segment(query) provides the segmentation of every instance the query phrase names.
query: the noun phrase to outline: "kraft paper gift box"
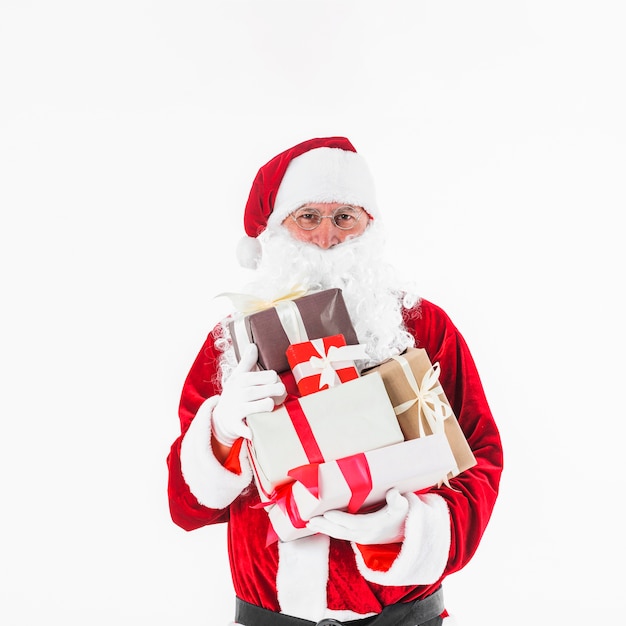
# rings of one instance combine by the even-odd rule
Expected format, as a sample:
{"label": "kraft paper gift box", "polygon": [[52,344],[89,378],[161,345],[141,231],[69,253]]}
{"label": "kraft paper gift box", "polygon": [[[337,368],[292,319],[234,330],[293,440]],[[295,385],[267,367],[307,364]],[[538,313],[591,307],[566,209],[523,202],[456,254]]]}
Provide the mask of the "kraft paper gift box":
{"label": "kraft paper gift box", "polygon": [[359,374],[355,361],[368,358],[363,344],[347,346],[343,334],[336,335],[290,345],[285,352],[297,385],[300,395],[306,395],[320,391],[357,378]]}
{"label": "kraft paper gift box", "polygon": [[289,473],[294,482],[285,485],[275,493],[273,499],[269,499],[268,514],[276,535],[284,542],[312,534],[305,526],[308,520],[329,510],[346,510],[352,513],[376,505],[383,505],[388,490],[394,486],[402,493],[419,491],[441,483],[457,464],[444,433],[407,441],[328,462],[296,468]]}
{"label": "kraft paper gift box", "polygon": [[449,478],[476,465],[476,460],[452,410],[439,381],[439,364],[432,364],[425,350],[420,348],[409,348],[401,355],[393,357],[379,365],[362,372],[363,378],[376,373],[381,376],[405,438],[409,440],[422,437],[427,437],[443,429],[456,460],[456,467],[451,470]]}
{"label": "kraft paper gift box", "polygon": [[332,460],[380,447],[392,445],[403,441],[403,436],[380,375],[371,375],[366,378],[357,378],[346,383],[299,398],[289,397],[284,404],[270,412],[250,414],[246,419],[251,432],[251,439],[248,446],[249,456],[259,491],[262,496],[269,497],[277,487],[291,480],[287,475],[290,470],[300,466]]}
{"label": "kraft paper gift box", "polygon": [[227,324],[232,339],[237,361],[249,343],[256,343],[259,353],[258,362],[261,369],[270,369],[279,372],[290,370],[286,354],[289,345],[343,333],[347,345],[358,344],[358,339],[348,312],[340,289],[329,289],[307,294],[296,298],[277,301],[274,306],[246,315],[241,314]]}

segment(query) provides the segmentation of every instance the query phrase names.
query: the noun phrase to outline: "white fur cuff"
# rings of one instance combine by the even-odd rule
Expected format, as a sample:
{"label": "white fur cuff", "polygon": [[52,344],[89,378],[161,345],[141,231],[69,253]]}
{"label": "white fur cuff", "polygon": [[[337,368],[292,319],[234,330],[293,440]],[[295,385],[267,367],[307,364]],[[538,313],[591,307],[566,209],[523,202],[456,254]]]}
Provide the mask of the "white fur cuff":
{"label": "white fur cuff", "polygon": [[252,472],[246,455],[245,446],[241,447],[240,462],[242,470],[240,475],[235,474],[226,469],[214,456],[211,445],[211,418],[213,409],[217,403],[218,396],[213,396],[205,401],[199,409],[183,439],[181,446],[181,470],[186,483],[200,504],[213,509],[222,509],[228,506],[252,480]]}
{"label": "white fur cuff", "polygon": [[358,568],[365,579],[375,583],[387,586],[422,585],[431,584],[437,581],[443,572],[448,560],[451,538],[449,510],[444,499],[436,494],[428,494],[421,496],[406,494],[410,507],[405,526],[405,537],[399,554],[389,570],[385,571],[372,570],[368,568],[358,547],[353,544]]}

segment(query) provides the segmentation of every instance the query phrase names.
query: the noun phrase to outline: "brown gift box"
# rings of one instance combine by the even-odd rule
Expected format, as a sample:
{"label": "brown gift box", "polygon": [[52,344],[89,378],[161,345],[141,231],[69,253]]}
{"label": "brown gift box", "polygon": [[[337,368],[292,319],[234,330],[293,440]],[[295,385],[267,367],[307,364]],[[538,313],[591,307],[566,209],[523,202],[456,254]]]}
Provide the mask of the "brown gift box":
{"label": "brown gift box", "polygon": [[[420,438],[420,421],[424,435],[432,434],[432,430],[417,401],[411,402],[417,398],[403,367],[402,360],[412,373],[420,392],[428,394],[428,390],[424,389],[422,383],[424,377],[433,367],[425,350],[417,348],[410,348],[401,355],[385,361],[379,365],[362,372],[363,376],[379,371],[397,416],[402,431],[406,440]],[[435,404],[445,405],[449,414],[444,421],[444,431],[457,463],[458,472],[450,475],[455,475],[476,465],[476,460],[440,385],[436,379],[435,392],[440,391],[432,399]]]}
{"label": "brown gift box", "polygon": [[[308,294],[287,302],[283,301],[272,307],[229,322],[228,327],[238,361],[246,343],[255,343],[258,348],[258,363],[261,368],[274,370],[280,373],[289,370],[290,366],[285,353],[289,345],[336,334],[343,334],[347,345],[359,344],[356,333],[349,315],[340,289],[329,289]],[[288,316],[300,318],[294,328],[286,329],[279,313],[279,307],[289,307]]]}

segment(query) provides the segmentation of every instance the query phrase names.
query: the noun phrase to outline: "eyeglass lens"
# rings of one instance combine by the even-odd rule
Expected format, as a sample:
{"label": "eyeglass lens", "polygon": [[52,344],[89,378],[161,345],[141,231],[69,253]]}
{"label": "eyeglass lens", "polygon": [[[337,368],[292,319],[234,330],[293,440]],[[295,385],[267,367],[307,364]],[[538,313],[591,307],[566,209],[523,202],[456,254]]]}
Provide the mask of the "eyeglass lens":
{"label": "eyeglass lens", "polygon": [[322,215],[317,209],[304,207],[291,214],[299,227],[305,230],[312,230],[318,227],[324,218],[332,219],[333,223],[339,228],[343,230],[348,230],[354,227],[361,215],[361,211],[349,206],[338,207],[331,215]]}

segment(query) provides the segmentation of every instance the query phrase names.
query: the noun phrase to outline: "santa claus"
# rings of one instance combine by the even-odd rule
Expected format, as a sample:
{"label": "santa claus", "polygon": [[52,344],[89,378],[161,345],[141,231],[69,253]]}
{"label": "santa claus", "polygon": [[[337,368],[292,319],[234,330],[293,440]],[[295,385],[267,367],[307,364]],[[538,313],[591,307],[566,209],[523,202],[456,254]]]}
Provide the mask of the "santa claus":
{"label": "santa claus", "polygon": [[385,506],[372,513],[327,512],[307,524],[315,534],[292,541],[266,542],[270,529],[267,512],[260,506],[244,439],[250,437],[245,416],[272,409],[284,401],[287,389],[276,372],[257,369],[257,347],[252,345],[236,359],[225,320],[210,332],[184,383],[180,405],[181,434],[168,455],[170,508],[174,522],[188,530],[215,523],[228,523],[228,548],[237,609],[235,619],[244,626],[339,624],[383,626],[440,624],[446,616],[441,585],[446,576],[464,567],[476,551],[496,501],[502,467],[501,442],[473,360],[464,339],[445,312],[401,283],[383,257],[384,233],[371,175],[365,161],[345,137],[331,137],[308,140],[277,155],[260,169],[252,186],[244,214],[245,236],[237,251],[241,264],[256,269],[254,279],[243,290],[269,300],[297,286],[309,290],[340,288],[360,343],[365,345],[369,360],[357,363],[360,368],[376,364],[413,346],[424,348],[432,361],[440,364],[440,381],[477,461],[476,465],[451,480],[450,484],[417,493],[388,492]]}

